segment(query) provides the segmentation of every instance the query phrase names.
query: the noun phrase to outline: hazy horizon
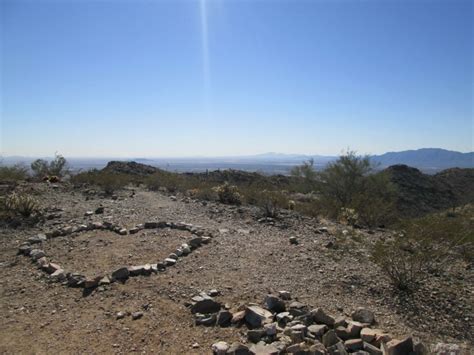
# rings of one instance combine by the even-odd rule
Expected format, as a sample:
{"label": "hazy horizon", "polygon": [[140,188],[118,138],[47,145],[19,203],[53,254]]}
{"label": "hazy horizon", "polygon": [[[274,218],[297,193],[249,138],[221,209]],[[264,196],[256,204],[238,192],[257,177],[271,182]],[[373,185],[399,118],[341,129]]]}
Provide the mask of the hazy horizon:
{"label": "hazy horizon", "polygon": [[246,156],[268,152],[313,155],[338,155],[348,147],[362,154],[376,154],[435,146],[464,153],[473,151],[473,3],[467,0],[405,1],[219,1],[76,1],[72,2],[5,0],[1,2],[1,101],[0,148],[2,156],[52,156],[56,151],[67,157],[170,158]]}

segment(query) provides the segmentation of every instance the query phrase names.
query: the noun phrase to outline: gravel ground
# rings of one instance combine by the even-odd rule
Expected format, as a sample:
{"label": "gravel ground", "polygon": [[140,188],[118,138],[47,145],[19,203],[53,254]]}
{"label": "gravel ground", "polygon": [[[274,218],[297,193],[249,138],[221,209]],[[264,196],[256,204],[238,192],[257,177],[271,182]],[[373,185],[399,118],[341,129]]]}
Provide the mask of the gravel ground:
{"label": "gravel ground", "polygon": [[[232,309],[249,302],[262,303],[265,294],[287,289],[299,301],[315,307],[320,307],[335,316],[347,316],[359,306],[367,307],[375,312],[378,326],[397,337],[413,335],[429,345],[444,342],[459,344],[467,350],[472,349],[474,276],[471,269],[460,263],[447,265],[445,273],[434,276],[423,285],[420,291],[409,296],[398,295],[389,285],[384,275],[369,259],[369,246],[379,238],[387,237],[391,231],[351,230],[341,224],[300,216],[287,210],[275,223],[258,222],[258,211],[250,207],[238,207],[195,201],[179,196],[175,202],[168,195],[139,189],[122,191],[115,200],[63,185],[56,188],[43,184],[31,184],[23,187],[38,196],[44,208],[57,216],[33,227],[0,229],[0,268],[2,275],[0,285],[0,353],[119,353],[208,354],[212,343],[218,340],[245,342],[245,329],[195,326],[193,317],[185,304],[197,292],[215,289],[220,291],[219,301],[229,304]],[[86,223],[92,221],[109,221],[128,228],[149,221],[186,222],[212,229],[214,237],[210,243],[200,248],[163,273],[131,278],[125,283],[115,283],[99,288],[86,296],[79,290],[53,283],[26,257],[17,255],[18,246],[30,236],[64,226]],[[165,230],[144,230],[134,235],[121,236],[105,231],[82,232],[73,237],[61,237],[43,244],[49,257],[66,268],[92,275],[124,266],[155,262],[165,257],[192,235],[188,231]],[[134,321],[130,316],[117,320],[116,313],[143,311],[143,317]],[[104,206],[104,214],[86,217],[84,212]],[[295,246],[288,242],[293,235],[300,242]],[[320,231],[320,227],[326,227],[328,232]]]}

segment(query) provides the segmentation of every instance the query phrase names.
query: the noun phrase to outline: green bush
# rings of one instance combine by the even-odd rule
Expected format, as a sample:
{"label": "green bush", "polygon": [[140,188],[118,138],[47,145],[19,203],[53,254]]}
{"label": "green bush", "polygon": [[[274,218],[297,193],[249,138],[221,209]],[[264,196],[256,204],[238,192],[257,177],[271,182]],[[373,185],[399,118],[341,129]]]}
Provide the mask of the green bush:
{"label": "green bush", "polygon": [[[401,222],[398,227],[402,232],[391,239],[377,242],[373,248],[371,254],[372,260],[380,266],[382,270],[389,278],[391,283],[400,290],[413,290],[434,271],[439,272],[443,270],[444,266],[449,259],[457,257],[469,262],[473,261],[474,229],[473,210],[469,207],[456,217],[447,217],[445,213],[435,214],[420,218]],[[459,252],[452,255],[455,250]]]}
{"label": "green bush", "polygon": [[34,160],[31,164],[31,168],[36,178],[41,178],[51,176],[55,176],[60,177],[64,176],[67,172],[67,161],[63,156],[59,154],[55,154],[55,158],[51,162],[41,159]]}
{"label": "green bush", "polygon": [[96,170],[91,170],[86,172],[82,172],[71,177],[71,182],[74,184],[81,184],[92,185],[100,187],[107,195],[111,195],[118,190],[135,181],[135,178],[129,175],[125,174],[105,172]]}
{"label": "green bush", "polygon": [[0,169],[0,181],[3,182],[14,182],[26,180],[28,177],[28,173],[27,168],[21,165],[15,165],[13,166],[1,166]]}

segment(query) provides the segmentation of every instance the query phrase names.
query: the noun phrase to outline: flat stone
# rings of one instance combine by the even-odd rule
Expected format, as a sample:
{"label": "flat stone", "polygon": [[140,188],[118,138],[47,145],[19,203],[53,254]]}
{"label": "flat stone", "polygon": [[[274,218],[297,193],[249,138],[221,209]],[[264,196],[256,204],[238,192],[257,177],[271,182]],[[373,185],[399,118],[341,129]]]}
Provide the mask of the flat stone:
{"label": "flat stone", "polygon": [[[42,269],[49,274],[53,274],[55,271],[63,269],[61,267],[61,266],[55,263],[47,263],[46,265],[42,266]],[[37,261],[43,260],[47,258],[42,258]]]}
{"label": "flat stone", "polygon": [[332,316],[328,315],[320,308],[313,310],[311,312],[313,319],[316,323],[323,324],[327,325],[331,327],[335,325],[335,320]]}
{"label": "flat stone", "polygon": [[83,214],[86,216],[91,216],[95,213],[92,211],[87,211]]}
{"label": "flat stone", "polygon": [[370,325],[374,322],[375,318],[374,313],[371,311],[365,308],[359,307],[361,308],[356,309],[352,314],[352,318],[355,322],[356,321],[363,323],[366,323]]}
{"label": "flat stone", "polygon": [[167,257],[164,261],[165,265],[168,266],[174,266],[176,263],[176,259],[168,258]]}
{"label": "flat stone", "polygon": [[174,260],[178,260],[178,258],[179,258],[177,254],[173,253],[172,253],[167,257]]}
{"label": "flat stone", "polygon": [[350,352],[358,351],[363,349],[363,343],[362,339],[348,339],[350,340],[346,340],[344,343],[345,348]]}
{"label": "flat stone", "polygon": [[118,234],[121,235],[127,235],[128,231],[126,230],[128,229],[123,228],[119,229]]}
{"label": "flat stone", "polygon": [[389,355],[402,355],[409,354],[414,351],[414,346],[413,341],[411,337],[407,337],[406,339],[400,340],[394,339],[386,343],[382,343],[382,350],[384,354]]}
{"label": "flat stone", "polygon": [[84,282],[85,280],[85,276],[80,274],[74,273],[67,275],[67,282],[69,287],[83,287]]}
{"label": "flat stone", "polygon": [[278,313],[276,316],[277,321],[285,324],[293,320],[293,316],[288,312],[280,312],[282,313]]}
{"label": "flat stone", "polygon": [[328,328],[325,324],[317,325],[315,324],[313,325],[308,326],[308,332],[314,335],[319,337],[323,335]]}
{"label": "flat stone", "polygon": [[294,301],[291,304],[290,302],[289,308],[288,308],[291,315],[297,317],[295,316],[300,316],[306,314],[308,311],[308,306],[300,302]]}
{"label": "flat stone", "polygon": [[368,343],[372,343],[372,341],[374,341],[377,335],[384,334],[384,333],[382,330],[378,329],[374,329],[366,327],[364,328],[362,328],[360,332],[360,336],[362,340]]}
{"label": "flat stone", "polygon": [[198,248],[202,243],[202,237],[196,237],[192,239],[187,243],[192,247],[190,248]]}
{"label": "flat stone", "polygon": [[138,233],[140,230],[139,228],[135,227],[133,229],[132,227],[129,231],[129,232],[131,235],[134,234]]}
{"label": "flat stone", "polygon": [[214,326],[216,323],[216,314],[210,314],[206,315],[204,314],[196,313],[195,318],[196,316],[196,324],[199,325],[210,326]]}
{"label": "flat stone", "polygon": [[250,326],[255,328],[260,327],[265,323],[271,323],[273,320],[273,314],[267,310],[261,307],[257,306],[248,306],[246,310],[245,320]]}
{"label": "flat stone", "polygon": [[278,355],[280,352],[276,347],[271,344],[256,344],[251,346],[250,350],[250,354],[257,355]]}
{"label": "flat stone", "polygon": [[383,354],[382,350],[375,346],[366,342],[363,342],[363,350],[372,355],[383,355]]}
{"label": "flat stone", "polygon": [[94,288],[98,286],[100,281],[102,278],[102,276],[97,276],[93,278],[86,278],[84,281],[84,288]]}

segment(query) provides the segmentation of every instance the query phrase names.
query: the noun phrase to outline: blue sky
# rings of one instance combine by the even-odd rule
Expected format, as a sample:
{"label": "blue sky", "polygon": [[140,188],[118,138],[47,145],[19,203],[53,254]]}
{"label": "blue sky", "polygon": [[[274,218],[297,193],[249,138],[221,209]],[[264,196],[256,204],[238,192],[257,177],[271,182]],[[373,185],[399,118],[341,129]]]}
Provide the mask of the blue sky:
{"label": "blue sky", "polygon": [[473,2],[469,0],[420,1],[354,0],[178,1],[117,1],[107,0],[87,1],[1,0],[1,151],[3,155],[46,156],[58,151],[66,156],[106,156],[127,157],[244,155],[272,151],[285,153],[336,154],[349,147],[363,153],[378,153],[425,147],[438,147],[462,151],[473,151]]}

